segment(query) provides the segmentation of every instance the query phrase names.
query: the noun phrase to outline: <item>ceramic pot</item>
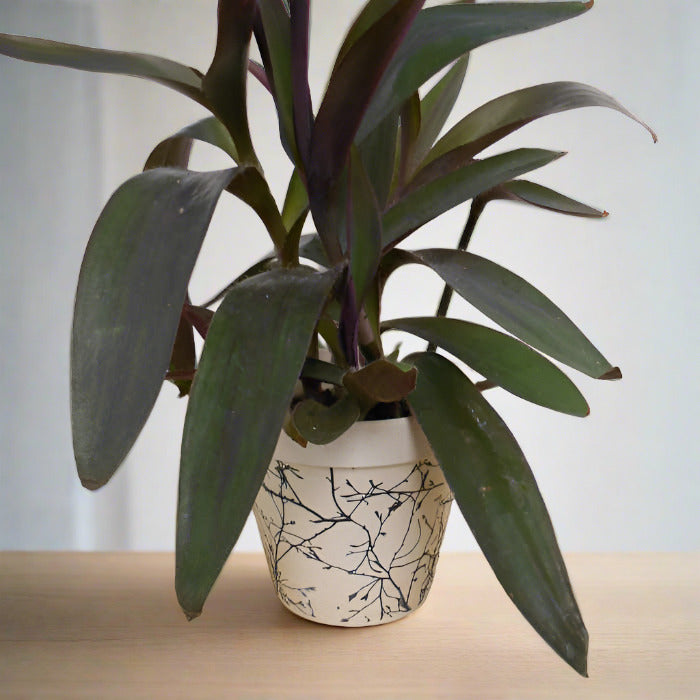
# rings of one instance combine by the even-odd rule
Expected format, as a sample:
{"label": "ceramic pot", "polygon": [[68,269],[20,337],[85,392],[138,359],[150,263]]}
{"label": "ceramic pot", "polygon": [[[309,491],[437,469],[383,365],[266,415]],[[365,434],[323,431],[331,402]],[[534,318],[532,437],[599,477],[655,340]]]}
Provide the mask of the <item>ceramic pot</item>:
{"label": "ceramic pot", "polygon": [[380,421],[359,422],[330,445],[301,447],[283,433],[253,508],[274,587],[281,602],[296,615],[325,624],[343,626],[367,626],[398,620],[422,605],[432,583],[452,499],[451,492],[423,434],[413,418]]}

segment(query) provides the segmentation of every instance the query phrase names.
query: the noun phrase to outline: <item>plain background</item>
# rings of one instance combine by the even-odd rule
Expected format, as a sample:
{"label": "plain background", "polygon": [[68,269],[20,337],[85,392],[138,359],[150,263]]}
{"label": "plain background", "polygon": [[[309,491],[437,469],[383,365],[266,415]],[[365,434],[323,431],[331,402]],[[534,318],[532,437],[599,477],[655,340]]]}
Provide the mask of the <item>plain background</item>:
{"label": "plain background", "polygon": [[[472,250],[514,270],[557,302],[625,376],[622,382],[598,382],[569,371],[588,399],[592,412],[586,420],[559,415],[495,390],[487,396],[515,433],[534,470],[564,551],[687,550],[698,547],[698,304],[697,155],[700,151],[698,84],[700,6],[691,0],[598,0],[593,10],[574,21],[477,49],[452,121],[487,100],[514,89],[552,80],[578,80],[608,91],[655,128],[661,141],[655,147],[644,129],[610,110],[588,109],[545,118],[508,138],[490,152],[526,145],[570,151],[565,158],[527,177],[612,212],[605,221],[585,221],[505,203],[490,206],[477,229]],[[68,409],[68,352],[72,303],[82,252],[95,219],[110,193],[124,180],[139,171],[152,145],[205,113],[184,97],[144,81],[0,60],[0,549],[169,549],[173,548],[179,443],[186,404],[166,385],[141,437],[113,481],[97,493],[83,492],[73,470]],[[214,51],[216,0],[135,1],[1,0],[0,31],[163,55],[205,70]],[[220,205],[191,284],[193,301],[202,300],[258,258],[270,246],[261,226],[243,204],[229,199]],[[363,4],[355,0],[315,0],[313,11],[311,66],[312,95],[317,106],[344,28]],[[280,148],[270,97],[251,80],[249,112],[255,142],[275,195],[282,198],[291,169]],[[388,291],[385,316],[432,314],[440,292],[438,278],[414,266],[397,274]],[[410,238],[409,247],[454,246],[468,209],[463,204]],[[445,549],[468,550],[476,546],[456,508],[446,535]],[[195,152],[194,169],[227,167],[224,158],[204,147]],[[250,521],[237,546],[240,550],[260,548]],[[453,302],[452,315],[482,320],[466,303]]]}

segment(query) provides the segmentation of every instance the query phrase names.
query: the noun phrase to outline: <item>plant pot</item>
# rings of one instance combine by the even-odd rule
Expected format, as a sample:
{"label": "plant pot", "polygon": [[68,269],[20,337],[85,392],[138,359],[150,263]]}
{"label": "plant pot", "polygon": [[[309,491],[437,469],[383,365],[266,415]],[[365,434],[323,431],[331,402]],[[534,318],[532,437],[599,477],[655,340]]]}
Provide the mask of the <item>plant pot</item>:
{"label": "plant pot", "polygon": [[300,446],[283,433],[253,508],[274,587],[282,604],[297,615],[323,624],[354,627],[381,624],[402,618],[420,606],[428,594],[433,578],[453,496],[420,428],[412,418],[359,422],[332,444]]}

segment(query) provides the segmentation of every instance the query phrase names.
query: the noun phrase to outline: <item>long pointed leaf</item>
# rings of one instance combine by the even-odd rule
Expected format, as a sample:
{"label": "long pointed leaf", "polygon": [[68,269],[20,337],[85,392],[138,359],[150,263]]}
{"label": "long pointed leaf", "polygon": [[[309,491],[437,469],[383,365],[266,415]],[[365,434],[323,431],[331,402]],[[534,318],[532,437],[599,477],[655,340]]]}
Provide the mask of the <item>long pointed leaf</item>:
{"label": "long pointed leaf", "polygon": [[[330,193],[346,162],[350,148],[366,109],[385,70],[424,0],[397,0],[393,7],[387,12],[354,43],[332,74],[317,115],[312,137],[310,163],[308,177],[312,211],[318,227],[321,212]],[[374,127],[382,120],[378,118]],[[369,128],[364,135],[371,133]]]}
{"label": "long pointed leaf", "polygon": [[525,280],[494,262],[468,252],[445,249],[427,249],[404,254],[404,258],[429,266],[460,295],[503,328],[528,344],[553,358],[594,378],[607,379],[617,379],[621,377],[619,370],[610,364],[560,308]]}
{"label": "long pointed leaf", "polygon": [[470,381],[447,359],[433,353],[420,353],[409,357],[418,370],[418,382],[408,401],[443,470],[457,502],[477,541],[502,586],[521,612],[548,644],[580,674],[586,676],[588,636],[573,593],[550,519],[533,475],[522,452],[509,429]]}
{"label": "long pointed leaf", "polygon": [[391,112],[358,146],[364,166],[371,183],[381,210],[384,211],[390,194],[394,172],[397,150],[397,136],[399,124],[399,116],[397,112]]}
{"label": "long pointed leaf", "polygon": [[391,9],[395,6],[398,0],[369,0],[362,9],[348,31],[344,39],[335,61],[334,70],[344,58],[350,49],[364,33],[375,24]]}
{"label": "long pointed leaf", "polygon": [[591,86],[573,82],[554,82],[521,89],[499,97],[483,105],[465,117],[437,142],[426,159],[427,163],[454,149],[469,146],[465,150],[466,154],[473,157],[485,148],[537,118],[578,108],[598,106],[616,110],[636,121],[649,131],[656,142],[656,135],[650,128],[609,95]]}
{"label": "long pointed leaf", "polygon": [[452,67],[421,101],[421,121],[420,130],[414,146],[411,160],[409,164],[409,173],[413,173],[428,154],[443,127],[453,108],[462,86],[468,65],[469,55],[467,54],[456,61]]}
{"label": "long pointed leaf", "polygon": [[250,136],[247,112],[247,88],[248,52],[257,5],[255,0],[218,0],[218,25],[216,50],[212,63],[203,79],[202,86],[208,105],[229,131],[236,145],[236,149],[243,164],[259,165]]}
{"label": "long pointed leaf", "polygon": [[182,139],[197,140],[207,143],[221,149],[231,157],[237,164],[240,160],[233,141],[225,127],[217,118],[212,116],[198,121],[182,129],[176,133],[160,142],[154,149],[151,158],[162,158],[171,147],[172,143]]}
{"label": "long pointed leaf", "polygon": [[146,171],[124,183],[109,200],[94,229],[83,260],[76,297],[71,346],[71,395],[74,450],[79,474],[84,485],[93,490],[106,483],[131,448],[152,409],[168,367],[189,279],[216,204],[223,190],[240,173],[238,169],[205,173],[197,173],[167,168]]}
{"label": "long pointed leaf", "polygon": [[305,171],[308,171],[312,133],[314,120],[308,75],[309,54],[310,10],[310,0],[290,0],[291,63],[292,96],[294,124],[294,134],[301,162]]}
{"label": "long pointed leaf", "polygon": [[505,199],[568,215],[592,218],[604,218],[609,214],[605,211],[596,209],[539,184],[525,180],[518,179],[503,184],[497,187],[492,194],[494,199]]}
{"label": "long pointed leaf", "polygon": [[575,17],[589,9],[593,2],[532,2],[504,3],[452,4],[428,8],[420,12],[383,76],[358,132],[360,140],[375,127],[387,113],[400,105],[432,76],[458,58],[479,46],[498,39],[531,31]]}
{"label": "long pointed leaf", "polygon": [[264,43],[265,50],[260,46],[267,73],[271,78],[273,94],[277,110],[281,139],[292,161],[298,164],[298,157],[294,129],[291,59],[291,28],[289,12],[279,0],[257,0],[261,17],[262,27],[255,30],[259,46]]}
{"label": "long pointed leaf", "polygon": [[558,367],[523,343],[509,336],[481,325],[451,318],[416,317],[391,320],[382,324],[382,329],[396,329],[414,334],[446,350],[495,384],[524,399],[557,411],[577,416],[586,416],[590,412],[587,402],[573,383]]}
{"label": "long pointed leaf", "polygon": [[351,205],[351,223],[350,269],[355,288],[357,304],[361,305],[378,267],[381,252],[382,234],[381,214],[377,200],[357,149],[353,149],[351,157],[350,180],[352,198]]}
{"label": "long pointed leaf", "polygon": [[394,245],[407,235],[434,218],[455,206],[503,182],[545,165],[562,156],[562,153],[540,149],[518,149],[467,164],[409,192],[383,215],[383,244],[385,248]]}
{"label": "long pointed leaf", "polygon": [[176,90],[199,102],[204,103],[202,91],[202,76],[197,70],[168,59],[147,54],[133,53],[99,49],[35,38],[0,33],[0,53],[15,58],[36,63],[56,65],[94,72],[127,75],[151,80]]}
{"label": "long pointed leaf", "polygon": [[336,276],[336,271],[319,274],[305,268],[275,270],[255,276],[235,286],[223,301],[212,321],[190,396],[183,434],[177,522],[176,587],[179,602],[189,618],[198,615],[247,518],[275,448],[318,317]]}

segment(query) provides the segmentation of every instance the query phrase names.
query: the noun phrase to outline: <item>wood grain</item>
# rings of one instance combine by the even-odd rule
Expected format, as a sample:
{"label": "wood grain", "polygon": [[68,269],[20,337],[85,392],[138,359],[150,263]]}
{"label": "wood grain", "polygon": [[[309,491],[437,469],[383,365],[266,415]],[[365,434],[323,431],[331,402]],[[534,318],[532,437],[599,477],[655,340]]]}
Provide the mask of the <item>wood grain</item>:
{"label": "wood grain", "polygon": [[262,554],[233,554],[200,618],[189,624],[179,611],[173,590],[173,554],[0,553],[0,698],[222,698],[538,698],[622,698],[687,699],[700,697],[700,554],[580,554],[565,557],[591,637],[589,679],[578,678],[536,635],[509,602],[480,554],[446,554],[441,558],[433,591],[422,608],[402,621],[367,629],[331,628],[305,621],[284,610],[274,597]]}

